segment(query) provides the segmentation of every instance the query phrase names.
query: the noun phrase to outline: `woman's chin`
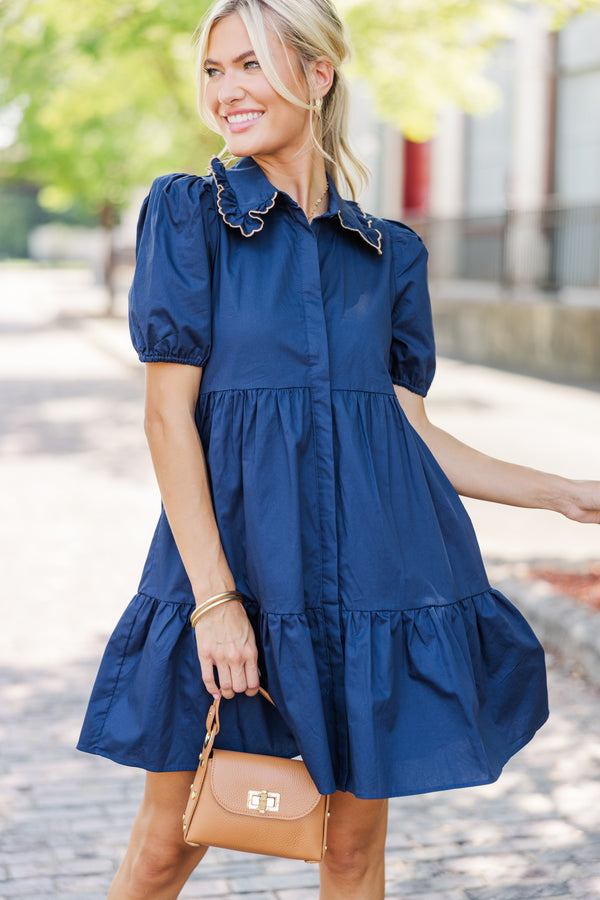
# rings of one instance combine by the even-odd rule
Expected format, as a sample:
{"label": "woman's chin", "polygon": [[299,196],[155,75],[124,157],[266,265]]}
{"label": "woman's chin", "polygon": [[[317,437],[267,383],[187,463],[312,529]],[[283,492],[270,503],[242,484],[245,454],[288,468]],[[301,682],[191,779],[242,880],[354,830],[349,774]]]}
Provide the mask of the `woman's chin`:
{"label": "woman's chin", "polygon": [[243,139],[241,135],[229,134],[224,135],[224,137],[227,148],[232,155],[240,157],[249,155],[254,152],[253,144],[256,142],[252,142]]}

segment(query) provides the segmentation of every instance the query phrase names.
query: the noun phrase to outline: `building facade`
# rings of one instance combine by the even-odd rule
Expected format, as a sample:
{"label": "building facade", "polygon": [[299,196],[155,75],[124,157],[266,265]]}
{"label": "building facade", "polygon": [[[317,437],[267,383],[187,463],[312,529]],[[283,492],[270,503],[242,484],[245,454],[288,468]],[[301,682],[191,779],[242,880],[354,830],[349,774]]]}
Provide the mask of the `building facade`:
{"label": "building facade", "polygon": [[459,279],[528,287],[559,296],[576,293],[599,302],[600,276],[600,12],[576,16],[557,34],[548,28],[546,12],[531,5],[516,9],[512,36],[497,47],[487,72],[499,89],[503,101],[490,116],[472,117],[450,108],[440,115],[436,137],[426,144],[410,144],[388,128],[383,128],[378,168],[385,173],[381,181],[387,186],[373,199],[383,214],[410,222],[425,236],[431,252],[432,277],[439,279]]}

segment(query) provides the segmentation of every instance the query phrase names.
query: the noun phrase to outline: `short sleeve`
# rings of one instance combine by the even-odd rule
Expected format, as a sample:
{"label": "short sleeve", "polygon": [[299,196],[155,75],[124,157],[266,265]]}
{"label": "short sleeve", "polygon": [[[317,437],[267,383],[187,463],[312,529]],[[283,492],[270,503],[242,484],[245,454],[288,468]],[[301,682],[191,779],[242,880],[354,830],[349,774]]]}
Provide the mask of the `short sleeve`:
{"label": "short sleeve", "polygon": [[171,362],[203,367],[211,353],[211,257],[207,235],[212,195],[209,185],[201,178],[187,175],[169,175],[156,179],[142,205],[137,230],[135,273],[129,295],[129,323],[132,342],[141,362]]}
{"label": "short sleeve", "polygon": [[396,294],[392,311],[392,342],[390,352],[389,369],[393,382],[423,396],[427,394],[435,373],[435,348],[431,307],[427,277],[427,266],[428,252],[420,237],[407,227],[393,221],[390,231],[394,257],[394,267],[396,282]]}

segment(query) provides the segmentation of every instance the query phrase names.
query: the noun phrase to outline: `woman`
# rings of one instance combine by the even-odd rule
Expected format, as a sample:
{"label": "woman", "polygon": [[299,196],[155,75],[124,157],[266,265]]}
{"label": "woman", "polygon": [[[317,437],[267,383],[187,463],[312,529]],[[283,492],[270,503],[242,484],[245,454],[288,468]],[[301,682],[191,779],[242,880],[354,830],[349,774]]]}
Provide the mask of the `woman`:
{"label": "woman", "polygon": [[[240,162],[228,169],[216,158],[207,177],[169,176],[156,180],[140,214],[137,262],[130,298],[130,332],[147,374],[145,427],[164,506],[138,592],[109,641],[84,725],[79,748],[147,769],[146,789],[125,858],[108,897],[175,898],[206,850],[183,844],[181,820],[212,694],[229,699],[222,712],[221,747],[303,757],[320,791],[332,795],[328,848],[321,869],[322,900],[383,897],[387,797],[495,781],[507,759],[528,741],[548,716],[543,651],[522,616],[487,581],[470,523],[457,494],[509,504],[553,509],[580,521],[600,522],[600,482],[575,482],[488,458],[431,425],[422,402],[433,377],[434,353],[426,278],[426,251],[416,234],[399,223],[367,217],[356,203],[342,199],[337,186],[346,183],[352,193],[364,170],[347,146],[347,91],[340,68],[348,49],[342,26],[328,0],[221,0],[210,11],[200,37],[200,102],[205,117]],[[236,589],[244,601],[226,600],[201,613],[193,633],[188,619],[193,608]],[[276,711],[255,696],[260,678],[275,699]]]}

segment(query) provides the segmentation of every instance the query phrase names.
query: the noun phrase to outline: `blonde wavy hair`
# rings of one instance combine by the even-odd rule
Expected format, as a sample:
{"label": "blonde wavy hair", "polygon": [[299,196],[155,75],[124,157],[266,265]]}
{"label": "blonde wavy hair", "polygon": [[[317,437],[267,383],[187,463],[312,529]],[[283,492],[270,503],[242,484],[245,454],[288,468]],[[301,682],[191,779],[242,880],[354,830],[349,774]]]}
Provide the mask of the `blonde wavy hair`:
{"label": "blonde wavy hair", "polygon": [[[321,127],[314,128],[315,115],[311,115],[311,133],[314,146],[323,156],[326,169],[339,189],[345,185],[354,201],[369,181],[369,171],[353,151],[348,141],[348,127],[350,98],[347,81],[340,68],[351,56],[351,48],[345,25],[329,0],[218,0],[209,9],[198,27],[196,42],[198,57],[198,106],[201,118],[211,130],[220,131],[205,102],[206,73],[204,67],[211,30],[216,23],[229,15],[237,13],[243,21],[259,63],[269,83],[280,96],[296,105],[314,111]],[[281,41],[289,60],[289,50],[295,52],[309,90],[309,103],[292,93],[282,81],[275,67],[269,48],[267,28]],[[307,64],[321,57],[328,57],[334,68],[333,84],[322,100],[313,96]]]}

